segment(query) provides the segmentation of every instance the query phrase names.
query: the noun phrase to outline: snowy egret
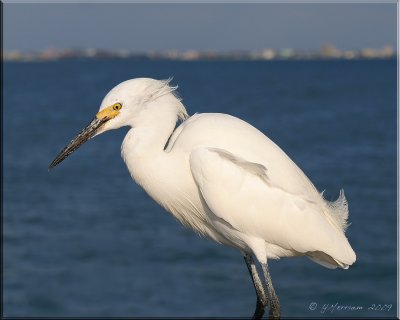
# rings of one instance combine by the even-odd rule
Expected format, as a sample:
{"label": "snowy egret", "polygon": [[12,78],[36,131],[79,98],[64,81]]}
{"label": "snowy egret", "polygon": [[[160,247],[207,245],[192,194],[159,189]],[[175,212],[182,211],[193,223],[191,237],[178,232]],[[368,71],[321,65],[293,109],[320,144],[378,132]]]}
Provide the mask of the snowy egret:
{"label": "snowy egret", "polygon": [[[132,177],[153,199],[183,224],[198,233],[219,243],[239,249],[243,255],[254,285],[257,296],[256,309],[252,318],[261,318],[268,303],[270,318],[280,318],[280,305],[271,281],[267,260],[283,257],[306,256],[315,262],[328,268],[346,268],[355,262],[356,256],[344,233],[347,227],[348,207],[343,191],[335,202],[327,202],[302,171],[280,148],[262,133],[248,123],[229,115],[216,113],[188,115],[184,106],[175,93],[176,87],[172,87],[169,80],[157,80],[145,78],[126,80],[113,88],[104,98],[94,120],[77,135],[50,164],[49,169],[57,165],[89,139],[108,130],[131,126],[122,143],[121,153]],[[254,255],[261,266],[264,278],[260,278],[254,260]],[[178,119],[183,122],[176,128]]]}

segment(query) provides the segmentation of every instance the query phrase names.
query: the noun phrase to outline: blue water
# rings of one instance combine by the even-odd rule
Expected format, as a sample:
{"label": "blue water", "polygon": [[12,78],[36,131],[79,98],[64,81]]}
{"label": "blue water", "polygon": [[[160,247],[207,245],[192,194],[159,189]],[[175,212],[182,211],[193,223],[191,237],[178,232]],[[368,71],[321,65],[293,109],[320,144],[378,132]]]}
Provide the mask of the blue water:
{"label": "blue water", "polygon": [[[58,167],[49,173],[46,167],[72,137],[93,118],[103,97],[114,85],[129,78],[142,77],[166,78],[173,76],[189,112],[223,112],[237,116],[255,125],[285,150],[329,200],[335,199],[340,188],[344,187],[349,203],[351,225],[346,233],[357,255],[357,263],[348,270],[328,270],[303,257],[270,262],[272,279],[281,301],[283,316],[366,316],[395,316],[397,307],[396,286],[397,219],[396,206],[396,61],[344,61],[194,62],[112,60],[95,61],[72,60],[46,63],[8,63],[4,65],[3,139],[4,305],[4,315],[12,316],[250,316],[255,308],[255,294],[245,265],[239,252],[200,238],[180,225],[134,184],[120,156],[120,145],[127,129],[110,132],[91,140]],[[345,306],[354,308],[346,311]]]}

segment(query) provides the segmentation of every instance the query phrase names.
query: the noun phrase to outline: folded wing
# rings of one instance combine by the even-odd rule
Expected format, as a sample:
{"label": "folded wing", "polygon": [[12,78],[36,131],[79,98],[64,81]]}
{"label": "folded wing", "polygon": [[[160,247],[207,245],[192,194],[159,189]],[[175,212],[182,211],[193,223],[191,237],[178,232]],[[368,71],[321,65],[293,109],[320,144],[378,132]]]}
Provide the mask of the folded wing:
{"label": "folded wing", "polygon": [[[193,176],[209,209],[219,218],[241,233],[264,240],[267,246],[279,247],[285,250],[307,255],[316,262],[328,267],[339,267],[346,268],[355,261],[355,254],[348,242],[342,229],[338,227],[332,220],[331,212],[325,212],[329,206],[323,206],[324,200],[316,201],[315,196],[309,198],[305,195],[293,194],[279,186],[275,185],[268,175],[268,168],[261,164],[248,161],[223,149],[200,147],[191,152],[190,159],[190,164]],[[275,252],[268,252],[269,257],[280,258]]]}

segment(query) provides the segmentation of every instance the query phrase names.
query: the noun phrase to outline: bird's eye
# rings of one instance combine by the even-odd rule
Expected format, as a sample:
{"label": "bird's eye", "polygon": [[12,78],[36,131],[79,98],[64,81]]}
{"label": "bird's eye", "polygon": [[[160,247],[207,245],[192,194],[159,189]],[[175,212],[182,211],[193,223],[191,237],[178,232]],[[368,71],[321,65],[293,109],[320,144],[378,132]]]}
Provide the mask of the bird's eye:
{"label": "bird's eye", "polygon": [[121,109],[122,107],[123,106],[119,103],[117,103],[113,105],[113,110],[117,111]]}

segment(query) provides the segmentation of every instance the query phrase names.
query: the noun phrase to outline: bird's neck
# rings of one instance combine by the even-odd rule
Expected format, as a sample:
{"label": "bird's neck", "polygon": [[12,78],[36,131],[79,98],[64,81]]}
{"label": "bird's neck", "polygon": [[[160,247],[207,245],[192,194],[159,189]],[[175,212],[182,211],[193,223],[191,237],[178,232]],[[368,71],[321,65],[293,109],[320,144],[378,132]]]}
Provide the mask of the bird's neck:
{"label": "bird's neck", "polygon": [[128,132],[123,142],[121,152],[124,160],[132,176],[138,184],[143,185],[143,180],[154,174],[168,155],[164,150],[165,146],[175,127],[178,117],[179,108],[181,104],[179,100],[166,97],[167,98],[157,102],[157,105],[150,105],[144,114],[140,116],[134,124],[132,129]]}

